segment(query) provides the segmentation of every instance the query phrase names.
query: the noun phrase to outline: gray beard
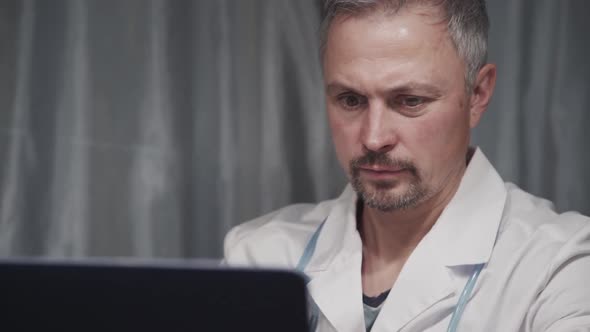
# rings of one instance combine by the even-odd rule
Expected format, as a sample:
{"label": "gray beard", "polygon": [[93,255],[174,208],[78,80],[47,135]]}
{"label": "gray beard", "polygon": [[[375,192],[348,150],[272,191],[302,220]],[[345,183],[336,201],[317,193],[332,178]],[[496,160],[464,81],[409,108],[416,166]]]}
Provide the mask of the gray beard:
{"label": "gray beard", "polygon": [[[369,151],[365,155],[350,162],[351,184],[361,200],[369,207],[385,212],[391,212],[397,210],[402,210],[415,207],[428,197],[428,191],[422,184],[420,177],[416,168],[410,161],[402,160],[393,160],[383,153],[373,152]],[[408,188],[405,192],[398,194],[391,193],[391,189],[400,183],[396,181],[384,181],[365,183],[361,180],[360,173],[360,167],[368,165],[379,165],[407,169],[413,176]]]}
{"label": "gray beard", "polygon": [[389,191],[395,184],[389,183],[380,183],[368,184],[372,188],[368,188],[360,179],[358,176],[352,179],[351,183],[353,188],[357,193],[360,199],[369,207],[385,212],[392,212],[392,211],[409,209],[415,207],[427,197],[427,191],[418,183],[412,182],[404,193],[400,194],[394,194]]}

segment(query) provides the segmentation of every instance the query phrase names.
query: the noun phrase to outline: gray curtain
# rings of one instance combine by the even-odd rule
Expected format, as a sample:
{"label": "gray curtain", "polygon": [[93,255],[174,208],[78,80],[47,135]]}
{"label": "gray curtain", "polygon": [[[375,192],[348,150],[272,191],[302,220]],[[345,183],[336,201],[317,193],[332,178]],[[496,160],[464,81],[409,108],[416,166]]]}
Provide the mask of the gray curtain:
{"label": "gray curtain", "polygon": [[590,214],[590,132],[590,19],[590,0],[489,0],[488,4],[492,27],[490,35],[490,60],[498,64],[498,79],[492,103],[480,126],[474,132],[475,140],[484,150],[506,180],[511,181],[532,193],[553,200],[558,211],[576,210],[585,214]]}
{"label": "gray curtain", "polygon": [[[334,157],[324,112],[320,68],[317,54],[318,0],[218,0],[214,1],[116,0],[2,0],[0,6],[0,256],[59,256],[220,257],[223,234],[234,225],[292,202],[311,202],[336,196],[346,183]],[[590,46],[587,42],[589,3],[584,0],[493,0],[489,4],[493,28],[491,34],[491,60],[499,64],[499,79],[494,102],[474,136],[504,177],[535,193],[554,200],[560,210],[574,209],[590,214],[590,166],[587,151],[590,97]]]}

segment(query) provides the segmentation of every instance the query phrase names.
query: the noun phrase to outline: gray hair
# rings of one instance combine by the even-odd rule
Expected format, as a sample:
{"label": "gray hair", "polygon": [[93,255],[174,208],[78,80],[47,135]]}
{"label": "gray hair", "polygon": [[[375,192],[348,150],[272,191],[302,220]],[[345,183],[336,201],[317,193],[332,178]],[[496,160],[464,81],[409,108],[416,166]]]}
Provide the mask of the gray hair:
{"label": "gray hair", "polygon": [[323,0],[324,4],[320,39],[321,45],[320,52],[323,58],[326,45],[328,30],[334,18],[340,15],[355,16],[373,12],[379,9],[384,10],[388,13],[394,14],[406,6],[423,4],[435,6],[442,9],[444,22],[446,22],[448,31],[455,48],[466,65],[466,86],[468,90],[472,89],[479,71],[487,63],[487,50],[489,23],[486,7],[485,0]]}

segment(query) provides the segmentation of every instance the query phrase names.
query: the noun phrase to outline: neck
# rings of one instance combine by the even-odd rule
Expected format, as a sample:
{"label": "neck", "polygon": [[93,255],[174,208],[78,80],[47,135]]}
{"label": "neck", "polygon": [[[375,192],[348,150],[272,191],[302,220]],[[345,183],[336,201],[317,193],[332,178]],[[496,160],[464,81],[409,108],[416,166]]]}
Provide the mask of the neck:
{"label": "neck", "polygon": [[437,204],[427,209],[418,209],[389,212],[384,212],[363,205],[360,227],[360,232],[363,242],[363,250],[365,254],[372,258],[376,258],[383,262],[394,261],[409,256],[413,250],[430,230],[442,212],[446,204]]}

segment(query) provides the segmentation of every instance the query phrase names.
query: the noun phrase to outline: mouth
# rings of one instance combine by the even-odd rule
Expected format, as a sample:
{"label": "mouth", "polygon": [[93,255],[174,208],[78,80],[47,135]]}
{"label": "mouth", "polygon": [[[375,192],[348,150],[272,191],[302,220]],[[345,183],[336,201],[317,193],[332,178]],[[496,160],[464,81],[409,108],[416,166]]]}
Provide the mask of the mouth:
{"label": "mouth", "polygon": [[377,165],[373,166],[364,166],[358,167],[363,171],[381,173],[395,173],[404,171],[407,169],[400,167],[390,167],[384,166]]}
{"label": "mouth", "polygon": [[384,153],[373,152],[369,151],[365,155],[351,160],[350,167],[351,177],[357,181],[367,181],[376,184],[380,183],[382,184],[386,183],[390,184],[409,181],[415,182],[419,179],[419,175],[415,166],[409,159],[405,159],[389,157]]}
{"label": "mouth", "polygon": [[404,174],[408,172],[409,170],[405,168],[395,168],[380,166],[363,166],[358,168],[362,176],[370,178],[370,179],[379,180],[391,179]]}

